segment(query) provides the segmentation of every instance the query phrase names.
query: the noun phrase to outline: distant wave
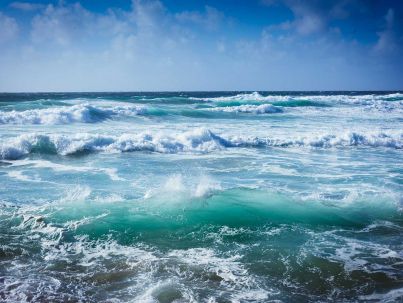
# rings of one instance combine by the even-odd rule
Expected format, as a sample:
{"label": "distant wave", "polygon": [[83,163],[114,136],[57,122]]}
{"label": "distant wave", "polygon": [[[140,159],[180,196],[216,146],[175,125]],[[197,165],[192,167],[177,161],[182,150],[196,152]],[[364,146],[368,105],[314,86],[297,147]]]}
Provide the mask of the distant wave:
{"label": "distant wave", "polygon": [[58,107],[56,108],[36,109],[21,111],[16,111],[0,112],[0,124],[47,124],[51,125],[56,124],[67,124],[80,122],[83,123],[92,123],[101,121],[116,116],[130,116],[143,115],[147,113],[147,108],[143,106],[125,106],[103,107],[98,107],[86,104],[78,104],[80,105]]}
{"label": "distant wave", "polygon": [[403,149],[403,133],[361,133],[349,132],[341,134],[331,134],[307,137],[289,138],[230,137],[226,138],[220,136],[207,129],[199,128],[194,130],[173,135],[169,135],[162,133],[155,133],[126,134],[119,136],[109,136],[94,134],[58,135],[27,134],[5,140],[0,145],[0,158],[12,160],[20,158],[32,153],[41,153],[66,155],[96,152],[122,152],[145,151],[163,153],[205,153],[221,149],[241,147],[247,148],[270,147],[302,147],[321,148],[361,146],[374,147],[381,147],[399,149]]}
{"label": "distant wave", "polygon": [[242,105],[236,106],[218,107],[212,108],[208,110],[215,111],[225,112],[246,113],[262,114],[269,113],[279,113],[284,111],[281,108],[274,106],[270,104],[264,104],[260,105]]}
{"label": "distant wave", "polygon": [[315,95],[267,95],[263,95],[258,92],[253,92],[251,93],[243,93],[231,96],[207,97],[192,97],[192,99],[204,100],[221,101],[251,100],[260,101],[273,101],[277,100],[281,101],[293,99],[299,99],[334,100],[346,99],[355,100],[397,100],[403,100],[403,93],[396,93],[380,95],[371,94],[365,95],[347,95],[343,94],[337,95],[333,94]]}
{"label": "distant wave", "polygon": [[309,106],[320,107],[327,106],[344,105],[363,106],[382,111],[403,110],[403,93],[398,93],[379,95],[372,94],[364,95],[293,95],[263,95],[257,92],[252,93],[246,93],[229,96],[198,98],[192,98],[194,99],[215,102],[225,102],[232,106],[237,105],[260,105],[255,102],[269,102],[275,106],[289,107]]}
{"label": "distant wave", "polygon": [[208,97],[190,97],[190,99],[197,100],[219,101],[243,101],[241,100],[250,101],[268,101],[273,100],[274,97],[277,97],[275,96],[264,96],[257,92],[252,92],[254,93],[243,93],[231,96]]}
{"label": "distant wave", "polygon": [[[142,105],[108,100],[92,100],[84,99],[65,100],[64,105],[73,102],[71,106],[59,106],[24,110],[0,111],[0,124],[6,124],[21,125],[28,124],[51,125],[79,123],[95,123],[104,121],[108,119],[115,119],[139,116],[154,116],[175,115],[199,118],[208,117],[216,117],[221,113],[234,113],[265,114],[280,113],[284,111],[300,114],[322,111],[330,111],[344,115],[353,108],[361,112],[392,113],[399,115],[403,113],[403,94],[369,95],[316,95],[308,96],[280,95],[262,96],[259,92],[211,98],[198,98],[190,97],[170,98],[171,102],[161,98],[161,106],[146,104]],[[172,103],[187,104],[198,103],[196,107],[186,106],[175,108],[165,106]],[[213,103],[203,102],[199,100],[209,101]],[[77,104],[77,102],[86,102]]]}

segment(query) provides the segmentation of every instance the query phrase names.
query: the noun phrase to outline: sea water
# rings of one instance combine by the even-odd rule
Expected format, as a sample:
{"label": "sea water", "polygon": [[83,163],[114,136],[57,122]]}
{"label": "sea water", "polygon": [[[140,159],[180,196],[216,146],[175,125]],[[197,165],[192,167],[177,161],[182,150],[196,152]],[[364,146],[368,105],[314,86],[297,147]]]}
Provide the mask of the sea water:
{"label": "sea water", "polygon": [[166,93],[66,93],[0,94],[0,301],[15,302],[334,302],[393,302],[403,300],[403,92],[170,92]]}

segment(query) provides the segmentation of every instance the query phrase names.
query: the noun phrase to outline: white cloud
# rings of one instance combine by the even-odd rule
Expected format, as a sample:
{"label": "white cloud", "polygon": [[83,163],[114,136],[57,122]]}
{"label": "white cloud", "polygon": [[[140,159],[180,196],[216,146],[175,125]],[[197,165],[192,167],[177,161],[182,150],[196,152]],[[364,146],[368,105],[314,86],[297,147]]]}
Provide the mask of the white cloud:
{"label": "white cloud", "polygon": [[397,45],[395,29],[395,14],[393,9],[389,8],[384,18],[385,22],[385,25],[384,30],[377,33],[378,37],[378,40],[374,47],[375,52],[380,53],[390,53],[394,52],[397,48],[398,46]]}
{"label": "white cloud", "polygon": [[326,22],[326,18],[324,14],[321,14],[310,7],[310,6],[302,4],[298,1],[290,1],[290,7],[293,12],[295,16],[295,20],[293,21],[293,25],[298,33],[303,35],[307,35],[319,32],[325,29]]}
{"label": "white cloud", "polygon": [[130,14],[130,20],[134,23],[136,27],[137,33],[144,36],[157,34],[167,27],[167,18],[164,6],[162,4],[160,1],[152,1],[136,0],[132,0],[132,11]]}
{"label": "white cloud", "polygon": [[185,23],[193,23],[197,25],[200,25],[204,27],[209,30],[213,30],[218,28],[219,24],[223,19],[224,15],[215,8],[210,6],[205,6],[205,12],[193,11],[186,11],[175,14],[175,18],[179,21]]}
{"label": "white cloud", "polygon": [[11,17],[7,16],[1,12],[0,13],[0,43],[9,41],[13,39],[17,36],[19,29],[18,25],[15,19]]}
{"label": "white cloud", "polygon": [[78,3],[69,7],[49,5],[46,8],[43,12],[35,16],[32,22],[31,38],[34,42],[39,43],[46,42],[63,46],[66,46],[72,43],[77,43],[87,31],[89,26],[92,24],[92,14],[81,7]]}
{"label": "white cloud", "polygon": [[269,6],[274,6],[281,2],[283,2],[292,12],[294,16],[294,19],[286,21],[276,25],[270,26],[274,29],[278,29],[286,31],[290,31],[291,30],[298,34],[306,36],[323,32],[325,32],[330,29],[329,24],[334,20],[343,19],[349,17],[349,7],[354,5],[354,1],[349,0],[333,1],[328,1],[314,0],[310,1],[290,0],[285,0],[281,1],[275,0],[263,0],[262,4]]}
{"label": "white cloud", "polygon": [[[78,4],[65,4],[49,5],[37,11],[32,19],[30,33],[32,39],[20,40],[18,45],[4,44],[0,58],[0,90],[63,91],[144,90],[170,90],[283,89],[347,89],[372,88],[364,83],[385,83],[378,80],[386,73],[370,71],[375,67],[368,56],[368,49],[335,38],[334,29],[328,23],[333,17],[318,18],[318,11],[309,7],[294,7],[295,18],[280,25],[281,31],[275,31],[270,27],[263,30],[260,39],[254,35],[236,34],[238,23],[231,29],[223,27],[227,18],[215,9],[207,7],[200,11],[187,11],[172,13],[159,1],[133,0],[130,10],[110,9],[102,13],[92,12]],[[15,20],[0,13],[0,23],[15,24],[6,36],[14,38],[18,30]],[[386,16],[385,22],[396,26],[392,12]],[[339,12],[329,14],[344,15],[343,10]],[[205,30],[215,30],[207,36]],[[307,38],[310,34],[318,34]]]}
{"label": "white cloud", "polygon": [[297,32],[303,35],[307,35],[321,31],[324,27],[324,23],[323,19],[319,16],[314,14],[306,14],[296,20],[295,25]]}
{"label": "white cloud", "polygon": [[[1,58],[0,87],[12,84],[12,74],[19,78],[19,82],[14,84],[23,86],[25,90],[38,90],[31,87],[38,87],[43,90],[111,90],[115,87],[122,90],[137,89],[155,89],[156,85],[162,89],[176,86],[184,88],[189,84],[188,70],[192,67],[192,77],[196,78],[202,69],[194,64],[200,61],[201,54],[193,51],[193,45],[188,42],[197,36],[189,33],[187,28],[179,24],[173,15],[169,13],[159,1],[144,1],[134,0],[130,10],[109,10],[102,14],[88,11],[78,3],[73,5],[49,5],[33,17],[31,25],[31,40],[24,41],[23,46],[15,51],[10,51],[10,56]],[[8,71],[8,77],[1,75]]]}
{"label": "white cloud", "polygon": [[161,2],[155,1],[133,0],[131,10],[127,11],[109,9],[105,14],[94,13],[85,9],[78,3],[71,5],[49,5],[40,13],[35,16],[32,21],[31,37],[33,42],[43,45],[44,42],[49,43],[49,47],[53,45],[64,47],[78,47],[83,48],[89,45],[100,44],[99,47],[116,47],[116,44],[121,44],[125,39],[130,47],[144,48],[152,45],[157,49],[162,46],[167,47],[171,47],[178,41],[185,41],[186,30],[177,26],[174,22],[174,18],[167,13]]}
{"label": "white cloud", "polygon": [[39,9],[44,8],[44,5],[37,3],[23,2],[15,1],[17,2],[12,2],[9,6],[12,8],[24,11],[34,11]]}

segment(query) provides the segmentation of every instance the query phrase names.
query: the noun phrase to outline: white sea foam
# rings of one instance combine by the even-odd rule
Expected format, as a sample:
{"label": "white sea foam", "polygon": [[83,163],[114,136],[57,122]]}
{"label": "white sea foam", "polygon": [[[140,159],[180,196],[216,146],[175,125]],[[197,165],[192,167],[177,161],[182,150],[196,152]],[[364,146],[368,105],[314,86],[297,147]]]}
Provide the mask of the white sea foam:
{"label": "white sea foam", "polygon": [[64,196],[61,200],[63,202],[71,202],[84,201],[90,196],[91,192],[92,192],[90,187],[89,186],[85,186],[77,185],[67,190],[65,195]]}
{"label": "white sea foam", "polygon": [[89,217],[85,217],[81,219],[77,220],[72,220],[65,223],[64,222],[64,227],[68,229],[69,230],[75,230],[79,227],[85,225],[87,225],[91,223],[96,220],[103,218],[109,215],[109,213],[103,213],[103,214],[96,216]]}
{"label": "white sea foam", "polygon": [[82,152],[95,152],[99,151],[112,152],[149,151],[163,153],[192,152],[206,152],[223,148],[229,144],[225,140],[206,129],[195,129],[197,130],[181,133],[173,136],[160,133],[154,134],[147,133],[133,134],[126,134],[119,136],[107,136],[95,134],[59,135],[45,135],[31,134],[23,135],[8,140],[0,145],[0,158],[5,159],[17,159],[32,152],[55,153],[63,155],[67,155]]}
{"label": "white sea foam", "polygon": [[38,302],[43,301],[43,297],[49,298],[62,297],[66,298],[68,295],[60,293],[60,288],[62,284],[58,279],[42,273],[26,273],[25,269],[21,267],[18,272],[25,272],[22,278],[18,273],[13,276],[2,276],[2,282],[0,285],[0,291],[2,302],[20,302],[18,303]]}
{"label": "white sea foam", "polygon": [[231,112],[240,113],[252,113],[256,114],[275,113],[279,113],[284,111],[281,108],[274,106],[270,104],[263,104],[261,105],[245,105],[235,106],[221,107],[217,107],[209,109],[211,111]]}
{"label": "white sea foam", "polygon": [[[46,168],[51,169],[58,172],[76,172],[99,173],[103,173],[107,175],[112,181],[124,181],[125,179],[119,176],[116,168],[106,168],[86,166],[77,166],[61,164],[45,160],[36,160],[20,159],[22,160],[14,161],[9,163],[11,167],[42,168]],[[27,176],[19,174],[17,177],[16,172],[10,172],[7,174],[11,177],[18,178],[18,177],[23,178],[28,181],[28,177],[31,181],[38,181],[40,180],[30,178]]]}
{"label": "white sea foam", "polygon": [[115,193],[111,193],[111,194],[98,195],[93,198],[94,201],[101,203],[111,203],[120,202],[125,200],[123,196],[120,195]]}
{"label": "white sea foam", "polygon": [[225,290],[231,290],[231,302],[242,302],[250,300],[263,300],[267,299],[269,295],[274,293],[272,289],[268,290],[261,287],[257,278],[251,274],[247,270],[240,261],[242,257],[241,255],[235,254],[231,256],[222,257],[217,255],[213,249],[207,248],[193,248],[185,250],[173,250],[168,253],[168,257],[177,259],[181,262],[193,267],[198,267],[207,273],[212,273],[219,277],[222,280],[220,284],[225,287]]}
{"label": "white sea foam", "polygon": [[229,136],[225,138],[215,134],[210,129],[198,128],[191,131],[180,133],[173,135],[160,132],[154,134],[147,132],[136,134],[124,134],[120,136],[107,136],[96,134],[56,135],[26,134],[6,140],[0,144],[0,159],[17,159],[34,152],[67,155],[79,153],[100,152],[106,152],[111,153],[122,152],[145,151],[163,153],[178,153],[182,152],[197,153],[204,153],[227,148],[246,147],[301,147],[322,148],[359,146],[376,147],[383,147],[399,149],[403,149],[403,133],[394,131],[384,132],[367,132],[363,133],[353,132],[348,132],[336,134],[330,134],[303,136],[290,138]]}
{"label": "white sea foam", "polygon": [[205,270],[214,272],[225,281],[231,283],[241,283],[246,279],[248,279],[248,272],[242,265],[238,260],[243,256],[236,255],[226,258],[222,258],[217,256],[213,250],[208,248],[194,248],[186,250],[174,250],[169,253],[167,257],[174,258],[178,258],[182,262],[191,265],[196,266],[200,266],[205,268]]}
{"label": "white sea foam", "polygon": [[359,299],[364,301],[371,302],[383,302],[388,303],[397,302],[401,302],[401,301],[403,297],[403,288],[397,288],[399,289],[394,289],[389,291],[385,293],[374,293],[370,295],[363,295],[359,297]]}
{"label": "white sea foam", "polygon": [[14,171],[10,171],[7,173],[8,177],[18,180],[26,182],[40,182],[40,179],[36,178],[32,178],[24,174],[23,171],[20,171],[16,170]]}
{"label": "white sea foam", "polygon": [[[236,101],[247,102],[247,101],[270,102],[273,108],[267,108],[268,111],[275,109],[276,102],[310,101],[315,102],[333,107],[338,105],[344,106],[348,105],[353,106],[358,106],[365,110],[372,110],[384,112],[398,111],[399,113],[403,111],[403,93],[396,93],[380,95],[375,94],[361,95],[289,95],[271,95],[265,96],[257,92],[252,93],[245,93],[232,96],[227,96],[207,98],[194,98],[194,99],[211,101],[216,102]],[[243,105],[239,106],[226,107],[228,111],[241,112],[264,113],[264,109],[263,105]]]}
{"label": "white sea foam", "polygon": [[199,183],[198,183],[194,192],[194,196],[197,197],[205,197],[209,195],[213,192],[219,190],[223,189],[222,188],[219,182],[215,181],[215,180],[208,176],[202,176],[200,179]]}
{"label": "white sea foam", "polygon": [[35,109],[23,111],[16,111],[0,112],[0,124],[45,124],[49,125],[60,124],[68,124],[80,122],[83,123],[93,123],[117,116],[130,116],[143,115],[147,113],[147,108],[143,106],[128,106],[98,107],[87,104],[78,104],[78,105],[41,109]]}
{"label": "white sea foam", "polygon": [[80,266],[90,267],[102,267],[104,261],[113,258],[121,258],[126,264],[128,268],[134,268],[138,266],[142,263],[149,263],[158,259],[150,252],[144,250],[137,247],[125,246],[119,245],[115,240],[97,241],[90,241],[87,236],[76,236],[77,241],[69,243],[64,243],[58,247],[54,247],[48,251],[44,258],[47,260],[61,260],[66,259],[74,255],[82,255],[80,262]]}
{"label": "white sea foam", "polygon": [[258,101],[267,101],[274,100],[274,99],[279,96],[263,96],[259,93],[257,92],[254,92],[250,93],[243,93],[232,96],[210,97],[212,98],[191,98],[194,99],[201,100],[222,101],[237,101],[242,100],[253,101],[251,100]]}
{"label": "white sea foam", "polygon": [[174,194],[176,198],[178,194],[189,197],[205,197],[212,194],[212,192],[222,189],[220,183],[208,176],[204,175],[197,179],[192,181],[196,181],[196,183],[192,182],[185,182],[184,177],[180,174],[176,174],[168,177],[164,184],[160,187],[147,190],[144,196],[145,199],[162,195],[166,196],[172,194]]}
{"label": "white sea foam", "polygon": [[163,188],[164,188],[164,192],[180,192],[185,190],[185,186],[183,182],[182,175],[173,175],[168,178]]}
{"label": "white sea foam", "polygon": [[395,93],[379,95],[378,94],[356,95],[335,94],[313,95],[277,95],[273,94],[264,96],[258,92],[253,92],[251,93],[243,93],[231,96],[210,97],[198,98],[191,98],[199,100],[222,101],[278,101],[301,100],[331,101],[343,101],[358,102],[363,105],[365,101],[381,100],[403,99],[403,93]]}
{"label": "white sea foam", "polygon": [[[320,234],[316,234],[312,239],[306,243],[302,251],[304,255],[312,254],[316,256],[324,258],[343,264],[345,271],[350,273],[354,271],[360,270],[368,272],[377,271],[393,276],[395,274],[393,270],[391,270],[394,263],[401,262],[403,255],[402,251],[391,249],[389,245],[374,243],[350,238],[344,237],[332,231],[328,231]],[[368,261],[372,259],[383,260],[375,263]]]}
{"label": "white sea foam", "polygon": [[134,298],[131,302],[154,303],[161,302],[157,297],[164,297],[164,293],[168,293],[169,297],[175,296],[178,297],[171,302],[182,302],[195,303],[199,302],[195,298],[193,291],[178,281],[180,279],[170,278],[164,280],[155,282],[150,285],[139,295]]}

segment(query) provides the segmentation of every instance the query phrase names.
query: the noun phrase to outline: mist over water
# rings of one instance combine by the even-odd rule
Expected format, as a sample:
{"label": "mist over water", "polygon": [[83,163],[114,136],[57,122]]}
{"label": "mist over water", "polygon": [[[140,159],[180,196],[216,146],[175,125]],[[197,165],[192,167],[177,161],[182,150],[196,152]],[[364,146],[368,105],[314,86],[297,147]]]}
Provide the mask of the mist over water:
{"label": "mist over water", "polygon": [[398,302],[403,299],[403,176],[403,92],[171,92],[167,93],[82,93],[0,94],[0,301],[13,302],[350,302]]}

